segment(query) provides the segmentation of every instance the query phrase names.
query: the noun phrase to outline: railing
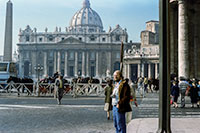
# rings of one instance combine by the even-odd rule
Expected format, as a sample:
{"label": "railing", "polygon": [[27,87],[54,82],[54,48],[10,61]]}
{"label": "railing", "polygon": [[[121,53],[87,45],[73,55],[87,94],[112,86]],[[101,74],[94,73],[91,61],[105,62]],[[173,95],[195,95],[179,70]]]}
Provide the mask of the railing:
{"label": "railing", "polygon": [[106,84],[101,83],[103,84],[87,83],[89,84],[81,83],[77,83],[73,85],[73,88],[76,88],[74,89],[73,90],[73,96],[75,97],[79,95],[89,96],[90,95],[95,95],[97,96],[104,95],[104,91],[106,86]]}
{"label": "railing", "polygon": [[[19,95],[28,93],[26,94],[30,95],[37,96],[45,95],[52,96],[54,95],[54,91],[55,85],[54,83],[11,83],[13,82],[6,84],[0,84],[0,93],[16,93]],[[106,86],[106,83],[97,83],[99,84],[91,83],[66,83],[68,84],[64,84],[64,95],[70,95],[74,97],[81,96],[90,96],[88,95],[99,96],[104,95],[104,91]]]}

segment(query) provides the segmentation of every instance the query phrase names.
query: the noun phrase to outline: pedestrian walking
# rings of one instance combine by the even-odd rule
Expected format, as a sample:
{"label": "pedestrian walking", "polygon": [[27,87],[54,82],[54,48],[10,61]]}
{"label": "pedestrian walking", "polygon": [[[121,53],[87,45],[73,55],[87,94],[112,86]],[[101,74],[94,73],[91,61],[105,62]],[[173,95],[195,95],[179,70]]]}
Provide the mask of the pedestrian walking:
{"label": "pedestrian walking", "polygon": [[148,81],[147,77],[145,77],[143,82],[144,86],[144,92],[148,93],[148,87],[147,89],[148,85]]}
{"label": "pedestrian walking", "polygon": [[172,99],[173,107],[177,108],[178,106],[177,102],[179,95],[179,90],[178,83],[175,81],[173,81],[171,89],[171,95]]}
{"label": "pedestrian walking", "polygon": [[137,81],[138,87],[137,92],[140,93],[140,94],[143,98],[144,95],[143,86],[143,78],[141,77],[139,77],[138,82]]}
{"label": "pedestrian walking", "polygon": [[105,102],[104,111],[108,112],[107,113],[107,118],[109,121],[110,117],[110,111],[112,111],[112,98],[111,97],[113,85],[113,80],[109,79],[107,81],[107,87],[105,89]]}
{"label": "pedestrian walking", "polygon": [[118,70],[114,72],[113,76],[115,83],[113,87],[113,92],[111,96],[112,97],[113,113],[113,118],[114,124],[116,131],[116,133],[126,133],[126,122],[125,113],[131,111],[130,102],[130,87],[126,81],[122,79],[122,72],[121,74],[120,70]]}
{"label": "pedestrian walking", "polygon": [[61,100],[63,96],[64,89],[64,85],[63,76],[61,75],[59,75],[57,79],[55,81],[55,95],[57,99],[58,105],[62,104],[61,103]]}
{"label": "pedestrian walking", "polygon": [[181,108],[185,107],[185,98],[186,90],[189,85],[185,78],[184,77],[180,77],[179,88],[180,88],[181,98]]}
{"label": "pedestrian walking", "polygon": [[192,109],[193,108],[195,103],[196,105],[198,101],[198,92],[199,88],[197,87],[196,82],[193,82],[192,84],[192,88],[191,86],[189,93],[190,91],[191,105]]}

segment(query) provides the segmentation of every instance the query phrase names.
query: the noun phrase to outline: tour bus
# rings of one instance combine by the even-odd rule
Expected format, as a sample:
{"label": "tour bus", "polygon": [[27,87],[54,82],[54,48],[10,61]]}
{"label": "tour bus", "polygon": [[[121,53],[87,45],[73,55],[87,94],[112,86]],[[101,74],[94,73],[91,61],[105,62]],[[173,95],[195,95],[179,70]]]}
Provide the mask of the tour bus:
{"label": "tour bus", "polygon": [[10,76],[14,76],[17,77],[17,72],[16,63],[12,62],[0,62],[0,84],[6,84],[7,80]]}

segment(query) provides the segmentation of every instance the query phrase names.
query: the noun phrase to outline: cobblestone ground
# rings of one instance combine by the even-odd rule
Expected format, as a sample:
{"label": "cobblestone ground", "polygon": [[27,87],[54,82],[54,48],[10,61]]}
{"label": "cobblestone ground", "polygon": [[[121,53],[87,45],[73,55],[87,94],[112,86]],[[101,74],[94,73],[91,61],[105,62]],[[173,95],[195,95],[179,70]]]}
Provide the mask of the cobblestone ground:
{"label": "cobblestone ground", "polygon": [[70,98],[64,98],[62,101],[62,105],[56,105],[56,100],[52,98],[27,98],[21,97],[23,98],[12,97],[6,98],[4,97],[0,97],[0,133],[26,133],[31,132],[36,133],[40,132],[45,133],[100,133],[110,133],[114,132],[113,124],[112,120],[107,120],[105,113],[103,110],[104,98],[80,98],[76,99]]}
{"label": "cobblestone ground", "polygon": [[[57,105],[56,100],[52,97],[24,97],[8,96],[0,95],[0,133],[56,133],[114,133],[113,120],[106,120],[106,114],[103,109],[104,105],[104,97],[83,97],[73,98],[70,96],[65,96],[62,101],[62,105]],[[149,93],[142,99],[138,94],[137,98],[139,106],[137,108],[133,105],[133,119],[140,118],[158,118],[158,93]],[[171,108],[171,116],[178,118],[200,118],[200,108],[190,108],[190,101],[189,97],[186,97],[186,108]],[[179,102],[178,102],[180,107],[180,100]]]}

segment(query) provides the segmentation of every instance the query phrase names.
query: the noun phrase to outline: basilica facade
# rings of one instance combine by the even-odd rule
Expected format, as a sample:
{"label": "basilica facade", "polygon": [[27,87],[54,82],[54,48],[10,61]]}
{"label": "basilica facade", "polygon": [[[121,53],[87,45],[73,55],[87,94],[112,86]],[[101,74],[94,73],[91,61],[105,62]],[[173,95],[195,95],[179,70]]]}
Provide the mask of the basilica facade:
{"label": "basilica facade", "polygon": [[19,76],[21,77],[28,76],[34,78],[38,76],[42,77],[46,75],[52,76],[54,72],[59,72],[65,76],[70,77],[82,76],[84,77],[88,76],[93,77],[101,77],[110,76],[115,70],[119,69],[120,65],[120,47],[122,40],[124,44],[126,50],[128,48],[133,44],[128,42],[128,37],[127,30],[117,25],[113,28],[110,27],[108,31],[104,31],[103,24],[101,19],[97,12],[96,12],[91,8],[89,0],[83,0],[83,7],[75,13],[70,22],[69,27],[62,31],[62,29],[57,27],[56,26],[55,31],[51,32],[46,28],[44,32],[38,32],[36,28],[32,28],[28,25],[24,30],[20,29],[19,34],[19,43],[17,44],[18,48],[19,56]]}

